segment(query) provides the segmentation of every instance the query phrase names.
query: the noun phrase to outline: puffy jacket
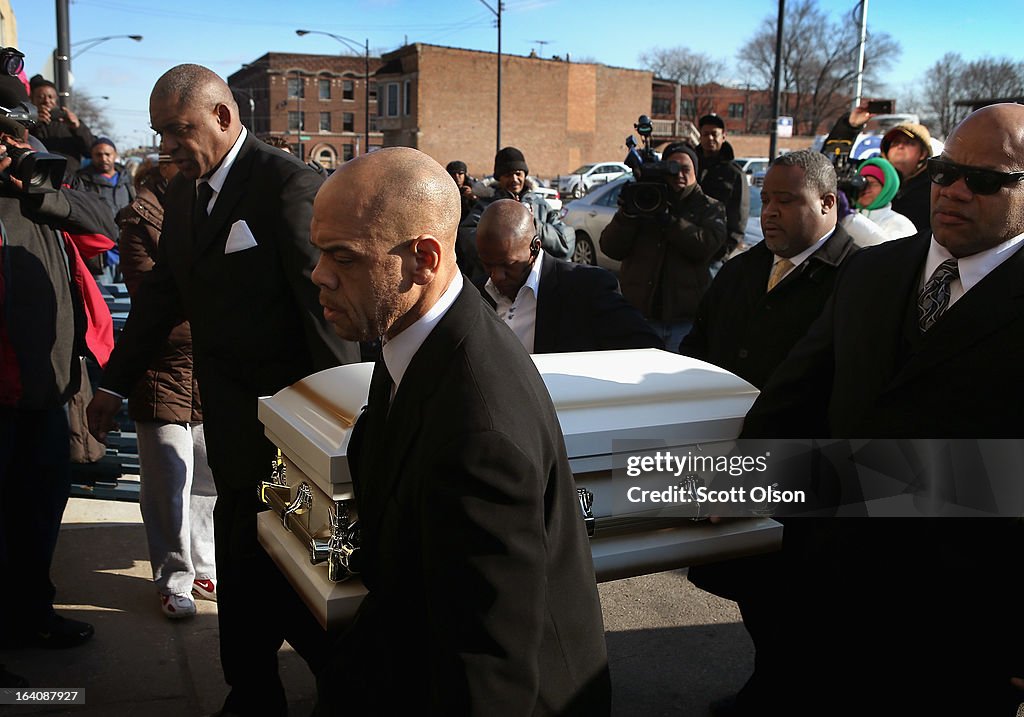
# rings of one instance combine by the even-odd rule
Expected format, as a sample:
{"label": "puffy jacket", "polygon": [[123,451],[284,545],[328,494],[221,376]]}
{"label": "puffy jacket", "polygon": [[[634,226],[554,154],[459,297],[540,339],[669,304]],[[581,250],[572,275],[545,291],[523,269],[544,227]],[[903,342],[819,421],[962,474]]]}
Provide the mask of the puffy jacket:
{"label": "puffy jacket", "polygon": [[672,322],[693,319],[702,296],[710,282],[709,265],[726,241],[726,215],[722,204],[704,194],[698,185],[687,195],[674,200],[668,212],[654,217],[627,216],[620,208],[600,236],[600,247],[608,257],[621,261],[620,278],[622,294],[650,320]]}
{"label": "puffy jacket", "polygon": [[[170,332],[160,356],[153,363],[128,397],[129,415],[136,421],[152,420],[181,423],[202,421],[200,398],[193,370],[192,338],[188,322],[181,322]],[[134,201],[120,212],[117,218],[120,229],[119,248],[121,255],[121,268],[129,294],[133,296],[155,262],[163,216],[163,208],[160,202],[167,183],[154,180],[145,180]]]}
{"label": "puffy jacket", "polygon": [[702,147],[698,145],[696,149],[700,164],[700,176],[699,183],[704,194],[721,202],[724,206],[726,212],[728,236],[723,248],[714,259],[718,259],[732,251],[738,244],[742,243],[749,214],[749,188],[745,174],[732,162],[735,158],[734,150],[729,142],[723,142],[721,149],[715,158],[711,159],[705,156]]}
{"label": "puffy jacket", "polygon": [[116,179],[109,178],[97,172],[94,166],[90,165],[77,172],[72,183],[72,188],[99,194],[110,208],[112,216],[116,216],[118,212],[129,205],[135,197],[135,191],[131,177],[122,166],[118,165]]}

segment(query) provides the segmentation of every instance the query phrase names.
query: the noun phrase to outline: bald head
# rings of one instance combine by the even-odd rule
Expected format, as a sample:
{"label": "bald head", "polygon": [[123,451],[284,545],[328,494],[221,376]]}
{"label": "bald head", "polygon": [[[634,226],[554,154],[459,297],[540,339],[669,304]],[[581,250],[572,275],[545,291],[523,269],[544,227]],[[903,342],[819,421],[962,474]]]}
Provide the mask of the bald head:
{"label": "bald head", "polygon": [[[971,114],[952,131],[938,160],[952,164],[946,166],[946,176],[956,179],[946,186],[933,183],[931,187],[932,228],[935,240],[957,258],[973,255],[993,248],[1024,231],[1024,182],[1014,180],[1005,174],[1024,171],[1024,106],[1013,104],[998,104],[983,108]],[[978,177],[983,178],[986,170],[997,173],[986,175],[994,181],[993,192],[986,193],[984,182],[974,181],[972,190],[962,175],[972,170],[983,170]]]}
{"label": "bald head", "polygon": [[172,100],[180,105],[197,108],[211,108],[220,103],[233,107],[235,116],[237,117],[237,107],[229,87],[222,78],[207,68],[197,64],[183,64],[171,68],[158,79],[151,93],[151,102],[155,100],[164,101]]}
{"label": "bald head", "polygon": [[527,207],[512,199],[502,199],[491,203],[482,215],[477,229],[476,240],[477,251],[482,266],[499,292],[511,299],[515,299],[520,289],[526,282],[540,250],[540,243],[536,233],[533,215]]}
{"label": "bald head", "polygon": [[380,336],[394,337],[427,312],[443,294],[458,271],[454,249],[461,208],[458,190],[445,170],[431,158],[415,149],[395,147],[379,150],[346,163],[321,186],[314,203],[310,240],[322,254],[312,277],[320,289],[326,317],[340,336],[352,340],[367,340]]}
{"label": "bald head", "polygon": [[150,98],[150,115],[152,128],[161,135],[161,149],[169,155],[182,174],[191,179],[209,176],[223,160],[241,133],[237,106],[229,89],[222,79],[205,67],[187,64],[177,66],[168,71],[157,81]]}

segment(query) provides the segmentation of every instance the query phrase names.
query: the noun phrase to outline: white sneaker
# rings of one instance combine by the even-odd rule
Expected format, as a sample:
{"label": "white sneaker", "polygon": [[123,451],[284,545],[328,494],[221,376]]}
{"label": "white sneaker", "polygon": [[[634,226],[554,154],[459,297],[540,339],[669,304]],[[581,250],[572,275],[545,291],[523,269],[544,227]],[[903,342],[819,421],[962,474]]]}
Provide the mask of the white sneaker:
{"label": "white sneaker", "polygon": [[195,599],[202,599],[217,602],[216,581],[208,578],[197,579],[193,580],[192,595]]}
{"label": "white sneaker", "polygon": [[196,615],[196,605],[190,594],[160,594],[161,604],[162,610],[169,619],[178,619],[190,617]]}

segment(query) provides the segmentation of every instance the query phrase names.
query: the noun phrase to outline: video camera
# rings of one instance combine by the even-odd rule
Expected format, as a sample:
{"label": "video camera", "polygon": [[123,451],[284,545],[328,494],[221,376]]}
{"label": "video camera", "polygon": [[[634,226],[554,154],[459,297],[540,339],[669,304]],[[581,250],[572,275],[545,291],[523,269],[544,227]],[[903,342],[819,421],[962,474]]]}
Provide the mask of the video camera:
{"label": "video camera", "polygon": [[830,159],[836,172],[838,189],[843,192],[852,203],[859,197],[866,185],[866,180],[858,172],[859,162],[850,158],[853,143],[849,140],[830,140],[823,146],[821,151]]}
{"label": "video camera", "polygon": [[[68,160],[61,155],[35,151],[4,142],[0,144],[6,152],[6,156],[12,160],[10,166],[0,174],[0,182],[6,183],[13,177],[22,183],[22,192],[29,194],[39,194],[56,192],[62,183]],[[23,102],[12,108],[0,106],[0,130],[4,130],[3,124],[7,123],[10,127],[19,126],[30,129],[37,124],[38,118],[34,104]]]}
{"label": "video camera", "polygon": [[650,140],[653,130],[652,122],[647,115],[641,115],[634,127],[642,140],[643,148],[639,153],[643,162],[640,169],[640,175],[635,182],[625,184],[621,190],[620,199],[622,208],[625,213],[649,217],[658,215],[667,211],[670,205],[672,196],[666,180],[679,174],[681,165],[674,161],[659,161],[650,146]]}

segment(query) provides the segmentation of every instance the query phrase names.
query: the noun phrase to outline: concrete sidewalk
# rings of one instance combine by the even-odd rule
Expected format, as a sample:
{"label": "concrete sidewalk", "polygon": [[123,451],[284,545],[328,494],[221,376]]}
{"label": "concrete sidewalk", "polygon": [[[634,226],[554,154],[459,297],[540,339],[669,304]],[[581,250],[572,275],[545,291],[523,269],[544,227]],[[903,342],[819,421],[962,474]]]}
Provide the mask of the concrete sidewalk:
{"label": "concrete sidewalk", "polygon": [[[162,615],[149,568],[145,535],[137,503],[75,498],[68,505],[52,572],[57,589],[56,608],[62,614],[94,624],[97,634],[88,644],[69,650],[0,650],[0,663],[29,680],[33,688],[85,688],[85,706],[0,707],[0,714],[67,715],[98,717],[191,717],[216,712],[227,693],[218,658],[216,604],[199,600],[197,617],[173,622]],[[602,584],[600,588],[613,680],[613,714],[617,716],[704,715],[708,702],[736,691],[752,670],[752,649],[734,604],[695,589],[681,570]],[[315,691],[313,679],[301,658],[286,645],[279,655],[281,676],[288,693],[291,717],[305,717],[312,709]]]}

